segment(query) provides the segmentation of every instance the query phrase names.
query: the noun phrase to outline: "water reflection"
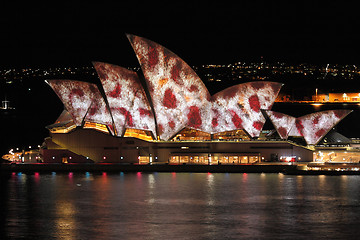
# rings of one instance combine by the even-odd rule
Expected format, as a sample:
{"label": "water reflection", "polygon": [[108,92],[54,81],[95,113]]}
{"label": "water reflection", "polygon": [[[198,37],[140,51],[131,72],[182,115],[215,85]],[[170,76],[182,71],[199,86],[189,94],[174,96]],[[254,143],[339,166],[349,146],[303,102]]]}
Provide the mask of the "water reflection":
{"label": "water reflection", "polygon": [[71,201],[70,203],[68,199],[61,199],[56,201],[56,223],[55,221],[56,227],[57,236],[61,239],[67,239],[69,240],[76,239],[75,231],[76,229],[76,222],[74,217],[75,215],[75,208],[72,202]]}
{"label": "water reflection", "polygon": [[275,239],[302,238],[306,239],[326,237],[343,239],[358,235],[360,231],[357,226],[360,214],[360,194],[357,190],[360,182],[360,176],[290,176],[279,174],[161,173],[144,173],[97,174],[88,173],[58,174],[11,174],[10,178],[1,182],[1,223],[4,227],[0,235],[1,239],[17,238],[32,239],[125,239],[129,238],[144,239],[216,239],[239,238],[271,238]]}
{"label": "water reflection", "polygon": [[208,206],[212,206],[215,205],[216,201],[215,196],[216,192],[213,190],[215,190],[215,186],[214,179],[215,178],[214,174],[208,173],[207,176],[207,204]]}

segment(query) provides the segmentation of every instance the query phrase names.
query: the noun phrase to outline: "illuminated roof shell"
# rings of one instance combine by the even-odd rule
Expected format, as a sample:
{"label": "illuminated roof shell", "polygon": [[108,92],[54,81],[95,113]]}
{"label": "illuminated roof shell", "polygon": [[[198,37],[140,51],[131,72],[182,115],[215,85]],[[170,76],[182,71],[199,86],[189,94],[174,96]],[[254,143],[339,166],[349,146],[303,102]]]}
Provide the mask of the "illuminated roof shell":
{"label": "illuminated roof shell", "polygon": [[114,120],[117,136],[123,136],[126,128],[132,128],[152,131],[155,137],[156,136],[156,132],[154,116],[144,90],[136,73],[127,69],[115,65],[98,62],[94,62],[93,64],[101,81],[112,116]]}
{"label": "illuminated roof shell", "polygon": [[91,84],[85,82],[69,80],[49,80],[48,83],[58,96],[63,103],[66,110],[69,112],[77,126],[81,126],[84,118],[92,102],[92,92],[90,89]]}
{"label": "illuminated roof shell", "polygon": [[184,61],[171,51],[160,45],[147,39],[132,35],[128,35],[129,40],[136,54],[144,74],[154,109],[158,128],[158,133],[161,139],[165,140],[169,139],[186,126],[198,129],[202,129],[202,125],[205,120],[200,112],[203,106],[209,104],[210,99],[210,95],[204,84],[191,67],[187,65]]}
{"label": "illuminated roof shell", "polygon": [[48,83],[51,87],[56,93],[65,106],[65,109],[69,112],[77,126],[82,126],[84,120],[98,123],[106,125],[112,128],[112,119],[109,111],[96,85],[90,83],[71,80],[49,80]]}
{"label": "illuminated roof shell", "polygon": [[300,117],[296,119],[294,124],[288,136],[303,136],[307,143],[307,144],[314,145],[318,143],[334,126],[350,113],[353,111],[351,110],[329,110],[327,111],[317,112]]}
{"label": "illuminated roof shell", "polygon": [[296,118],[285,114],[268,110],[266,111],[265,111],[267,115],[271,121],[279,135],[282,139],[287,139],[291,130],[295,123]]}
{"label": "illuminated roof shell", "polygon": [[271,111],[266,111],[266,113],[269,117],[281,138],[285,139],[289,136],[302,136],[308,144],[313,145],[317,144],[335,125],[350,113],[353,111],[351,110],[329,110],[325,111],[313,113],[297,118],[292,117],[288,115]]}
{"label": "illuminated roof shell", "polygon": [[113,121],[109,110],[99,90],[95,84],[92,84],[93,87],[90,88],[92,92],[92,102],[90,106],[84,119],[84,121],[92,122],[96,123],[103,124],[109,127],[109,128],[113,135],[113,131],[114,129],[113,126]]}
{"label": "illuminated roof shell", "polygon": [[258,137],[266,120],[260,110],[270,110],[283,84],[280,83],[261,81],[251,82],[236,85],[228,88],[218,93],[213,96],[212,109],[211,123],[207,124],[212,127],[212,133],[236,130],[237,129],[243,129],[252,137]]}

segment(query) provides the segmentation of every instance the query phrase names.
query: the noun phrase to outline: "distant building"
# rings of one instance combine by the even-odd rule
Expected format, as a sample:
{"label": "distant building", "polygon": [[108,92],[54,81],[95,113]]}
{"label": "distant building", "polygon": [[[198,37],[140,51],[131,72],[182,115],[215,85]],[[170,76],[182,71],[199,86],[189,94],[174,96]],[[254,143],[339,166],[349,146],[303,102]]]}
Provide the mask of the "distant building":
{"label": "distant building", "polygon": [[360,94],[359,92],[357,93],[332,93],[313,95],[312,98],[313,101],[324,102],[360,102]]}

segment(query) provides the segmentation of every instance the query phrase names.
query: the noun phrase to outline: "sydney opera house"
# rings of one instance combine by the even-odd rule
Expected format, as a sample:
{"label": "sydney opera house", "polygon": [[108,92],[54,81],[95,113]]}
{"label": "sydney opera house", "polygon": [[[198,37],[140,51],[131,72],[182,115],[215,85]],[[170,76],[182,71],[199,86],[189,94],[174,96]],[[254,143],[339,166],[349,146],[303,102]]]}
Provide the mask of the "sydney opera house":
{"label": "sydney opera house", "polygon": [[[313,157],[313,148],[337,123],[351,112],[347,110],[333,110],[315,113],[296,118],[270,110],[282,86],[280,83],[261,81],[243,83],[230,87],[211,96],[207,88],[191,67],[171,51],[160,45],[147,39],[132,35],[127,36],[140,63],[142,75],[115,65],[99,62],[93,63],[101,83],[97,84],[71,80],[48,80],[47,82],[63,103],[65,109],[54,124],[47,126],[51,135],[45,139],[45,147],[42,151],[44,162],[106,162],[147,164],[151,163],[188,164],[246,164],[267,161],[311,161]],[[266,121],[272,121],[275,131],[262,131]],[[296,143],[293,139],[301,139],[305,144]]]}

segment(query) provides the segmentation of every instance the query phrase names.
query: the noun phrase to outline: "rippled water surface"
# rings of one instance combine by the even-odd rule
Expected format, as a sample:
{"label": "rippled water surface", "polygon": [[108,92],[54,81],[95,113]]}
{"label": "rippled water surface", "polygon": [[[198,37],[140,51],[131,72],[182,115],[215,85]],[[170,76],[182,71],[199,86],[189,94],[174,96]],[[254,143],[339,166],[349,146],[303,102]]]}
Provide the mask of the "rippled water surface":
{"label": "rippled water surface", "polygon": [[95,175],[90,173],[50,174],[22,174],[14,173],[9,179],[1,179],[1,223],[1,232],[0,239],[236,239],[240,238],[247,239],[269,238],[274,239],[312,239],[316,238],[331,239],[340,239],[359,238],[360,200],[360,176],[288,176],[280,174],[218,174],[196,173],[135,173],[103,174]]}

